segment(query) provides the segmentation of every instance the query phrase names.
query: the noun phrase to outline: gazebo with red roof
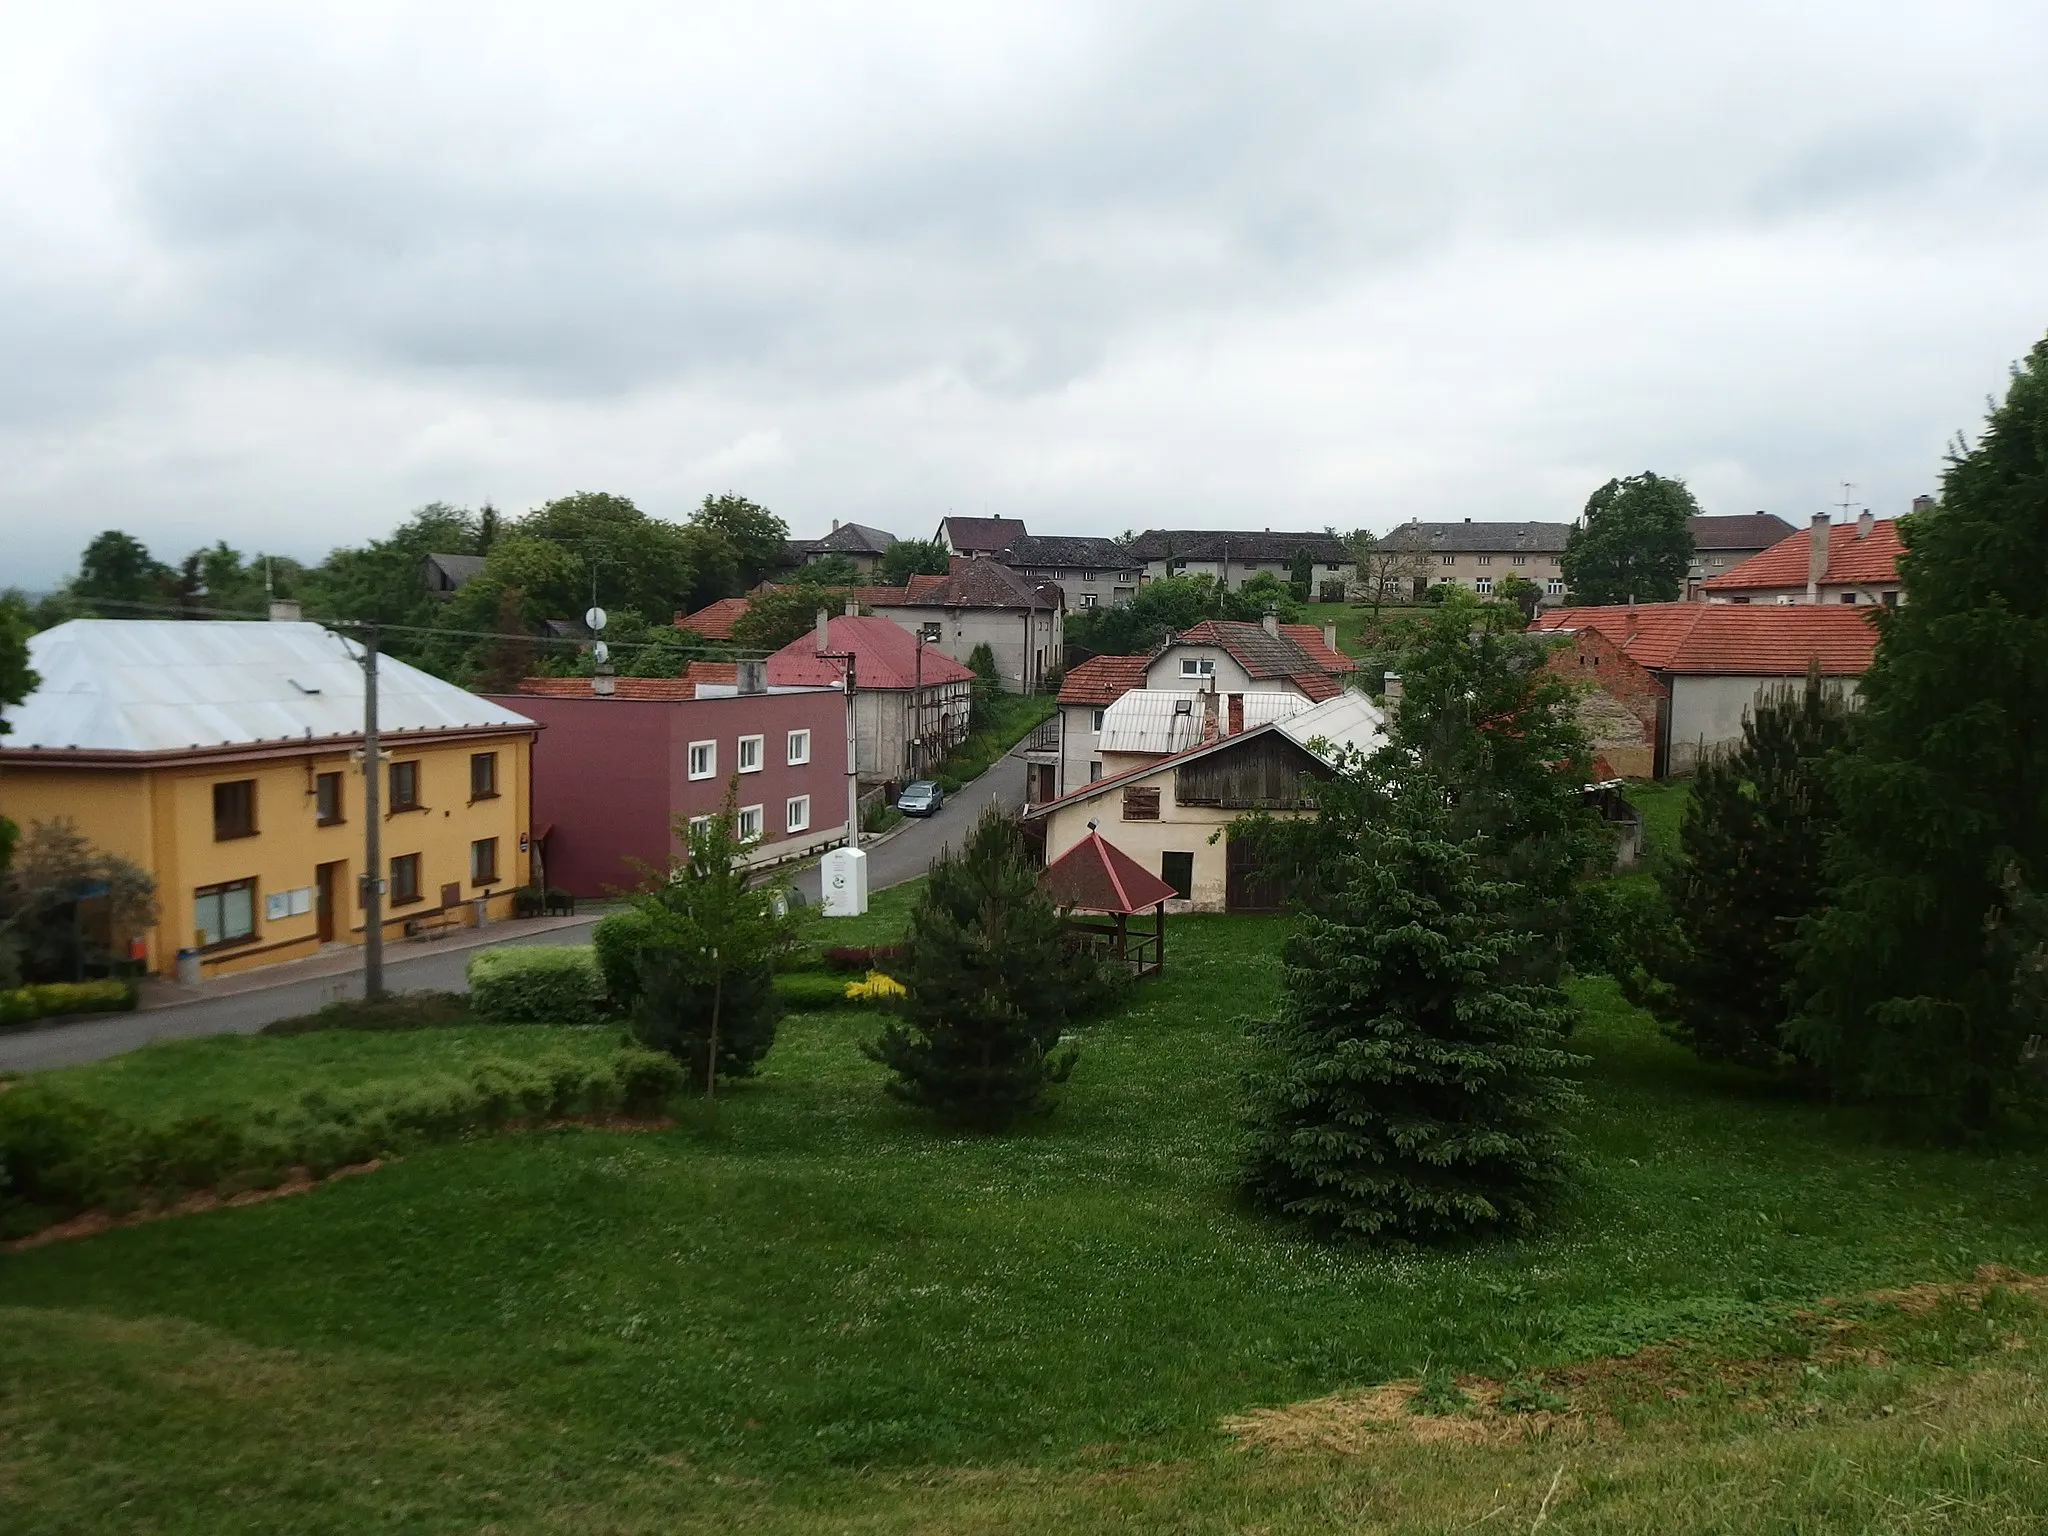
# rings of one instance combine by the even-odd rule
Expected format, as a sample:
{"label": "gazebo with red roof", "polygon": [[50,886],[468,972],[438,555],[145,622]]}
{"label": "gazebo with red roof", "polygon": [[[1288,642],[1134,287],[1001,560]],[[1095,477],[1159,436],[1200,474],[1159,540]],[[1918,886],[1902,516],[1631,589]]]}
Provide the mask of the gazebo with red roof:
{"label": "gazebo with red roof", "polygon": [[[1067,920],[1068,931],[1097,936],[1140,977],[1158,974],[1164,965],[1165,902],[1175,897],[1175,889],[1100,836],[1091,822],[1088,834],[1058,858],[1041,875],[1039,884],[1065,913],[1078,911],[1113,915],[1114,924]],[[1150,908],[1155,916],[1151,932],[1131,929],[1129,918]]]}

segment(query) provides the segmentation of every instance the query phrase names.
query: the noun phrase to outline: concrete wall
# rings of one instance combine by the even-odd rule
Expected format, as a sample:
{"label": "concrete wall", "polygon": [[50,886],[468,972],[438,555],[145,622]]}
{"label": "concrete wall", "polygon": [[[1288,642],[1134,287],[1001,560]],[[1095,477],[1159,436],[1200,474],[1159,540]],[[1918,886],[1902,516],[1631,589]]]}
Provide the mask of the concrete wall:
{"label": "concrete wall", "polygon": [[[1671,695],[1670,753],[1666,772],[1673,775],[1691,772],[1704,758],[1740,740],[1745,716],[1763,693],[1770,689],[1802,686],[1802,679],[1785,677],[1675,676],[1670,679]],[[1847,698],[1855,698],[1858,684],[1854,678],[1829,678],[1826,683]]]}
{"label": "concrete wall", "polygon": [[1100,706],[1071,704],[1061,706],[1062,742],[1057,793],[1064,795],[1084,787],[1096,776],[1091,770],[1092,765],[1100,761],[1100,733],[1095,723],[1103,711]]}
{"label": "concrete wall", "polygon": [[[343,747],[161,765],[146,769],[8,767],[0,771],[0,812],[22,825],[68,817],[90,842],[145,867],[156,880],[161,920],[143,939],[149,968],[174,974],[178,948],[195,945],[194,891],[203,887],[253,879],[254,931],[251,937],[210,947],[201,961],[204,975],[223,974],[310,955],[319,948],[317,898],[320,866],[329,864],[336,940],[361,943],[364,925],[356,888],[363,871],[362,774]],[[530,732],[445,742],[399,736],[386,740],[387,762],[417,762],[421,810],[393,813],[387,809],[380,829],[385,876],[394,857],[419,854],[421,902],[405,907],[387,906],[387,932],[395,938],[413,912],[437,908],[442,885],[459,884],[463,901],[486,895],[493,918],[510,915],[510,892],[526,879],[520,843],[528,831]],[[255,835],[214,840],[213,785],[238,780],[255,781]],[[317,774],[341,773],[343,821],[318,825],[314,789]],[[498,795],[470,801],[470,758],[479,751],[498,754]],[[471,843],[487,837],[497,839],[497,878],[479,883],[471,879]],[[302,912],[268,913],[269,898],[309,891]]]}
{"label": "concrete wall", "polygon": [[[673,821],[718,813],[731,792],[739,809],[761,806],[763,830],[749,861],[763,863],[842,842],[845,829],[845,714],[843,693],[822,689],[669,701],[507,696],[499,701],[544,724],[535,755],[535,823],[551,829],[546,848],[548,881],[584,898],[638,885],[644,876],[639,864],[665,869],[677,845]],[[709,778],[689,777],[690,746],[712,742],[714,765]],[[739,773],[739,738],[762,735],[761,767]],[[810,731],[809,762],[794,765],[788,761],[788,734],[797,729]],[[809,795],[809,827],[791,831],[787,822],[788,800]],[[889,696],[856,694],[857,703]]]}
{"label": "concrete wall", "polygon": [[933,648],[965,666],[975,649],[984,642],[990,646],[1004,690],[1013,693],[1031,693],[1041,689],[1046,672],[1059,664],[1061,653],[1059,615],[1050,610],[947,608],[913,606],[875,608],[876,616],[888,618],[915,635],[929,625],[937,625]]}
{"label": "concrete wall", "polygon": [[[1166,560],[1149,561],[1144,572],[1146,581],[1162,579],[1171,574],[1207,576],[1212,580],[1224,580],[1224,568],[1221,559],[1176,559],[1171,570]],[[1253,576],[1269,574],[1284,583],[1291,580],[1292,560],[1270,560],[1243,561],[1234,558],[1228,562],[1228,590],[1238,590]],[[1312,567],[1311,596],[1325,580],[1341,580],[1348,585],[1357,579],[1355,563],[1347,561],[1334,565],[1318,560]]]}

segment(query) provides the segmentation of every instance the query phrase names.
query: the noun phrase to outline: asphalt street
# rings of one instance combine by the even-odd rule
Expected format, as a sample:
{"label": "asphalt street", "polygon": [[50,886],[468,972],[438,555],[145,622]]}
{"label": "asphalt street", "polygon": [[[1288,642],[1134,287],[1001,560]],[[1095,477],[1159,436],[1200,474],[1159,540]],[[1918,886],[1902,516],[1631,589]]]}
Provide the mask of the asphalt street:
{"label": "asphalt street", "polygon": [[[1026,784],[1026,764],[1022,758],[1009,754],[947,801],[935,816],[910,820],[898,833],[868,851],[869,891],[882,890],[923,874],[944,847],[959,843],[992,799],[1011,812],[1022,807]],[[821,898],[820,868],[813,864],[791,881],[813,905]]]}

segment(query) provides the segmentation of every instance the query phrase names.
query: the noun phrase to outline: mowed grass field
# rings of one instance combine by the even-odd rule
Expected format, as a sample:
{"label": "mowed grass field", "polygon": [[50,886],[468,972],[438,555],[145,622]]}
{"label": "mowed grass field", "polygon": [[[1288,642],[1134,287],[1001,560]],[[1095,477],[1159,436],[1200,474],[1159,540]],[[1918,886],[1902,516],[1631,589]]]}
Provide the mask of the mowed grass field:
{"label": "mowed grass field", "polygon": [[[17,1532],[1328,1530],[2038,1531],[2048,1500],[2048,1436],[2038,1310],[2022,1296],[1940,1307],[1847,1352],[1818,1305],[1913,1282],[1965,1279],[1984,1264],[2048,1270],[2048,1157],[1889,1147],[1858,1118],[1689,1061],[1597,979],[1575,984],[1585,1009],[1584,1183],[1542,1237],[1442,1252],[1327,1248],[1240,1208],[1232,1191],[1243,1016],[1271,1003],[1284,919],[1206,918],[1173,924],[1166,977],[1081,1034],[1082,1061],[1051,1120],[1003,1139],[951,1136],[890,1103],[856,1045],[874,1021],[850,1010],[791,1017],[760,1078],[725,1089],[714,1120],[685,1105],[676,1129],[633,1133],[569,1129],[441,1145],[309,1193],[0,1256],[0,1531]],[[1484,1438],[1386,1431],[1343,1449],[1247,1445],[1221,1428],[1229,1416],[1410,1376],[1523,1376],[1648,1348],[1669,1379],[1617,1408]],[[166,1101],[214,1103],[229,1076],[250,1094],[413,1052],[466,1051],[474,1030],[387,1037],[322,1034],[195,1046],[156,1077]],[[70,1090],[131,1105],[150,1092],[130,1062],[67,1073]],[[530,1048],[602,1049],[607,1032],[534,1029]],[[887,939],[888,912],[834,937]]]}

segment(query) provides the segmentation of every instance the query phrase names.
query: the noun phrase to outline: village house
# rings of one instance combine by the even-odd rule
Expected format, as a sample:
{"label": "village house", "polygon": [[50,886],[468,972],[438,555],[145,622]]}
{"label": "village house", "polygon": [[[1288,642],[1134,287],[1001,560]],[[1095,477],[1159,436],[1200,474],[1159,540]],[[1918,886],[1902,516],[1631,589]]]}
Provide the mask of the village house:
{"label": "village house", "polygon": [[1375,749],[1382,737],[1383,716],[1363,694],[1349,690],[1285,719],[1233,732],[1227,711],[1208,716],[1204,739],[1179,753],[1149,762],[1123,775],[1100,779],[1049,803],[1026,809],[1026,822],[1043,828],[1046,861],[1052,865],[1093,831],[1174,890],[1169,910],[1222,911],[1273,911],[1284,901],[1284,888],[1268,877],[1256,855],[1230,836],[1230,823],[1250,810],[1289,818],[1314,813],[1315,784],[1332,776],[1331,748]]}
{"label": "village house", "polygon": [[1298,555],[1307,554],[1312,598],[1324,582],[1350,583],[1357,574],[1352,554],[1343,540],[1328,532],[1274,532],[1270,529],[1255,531],[1178,530],[1145,530],[1128,547],[1128,555],[1142,562],[1146,581],[1177,575],[1207,576],[1232,592],[1256,575],[1267,574],[1284,583],[1291,579]]}
{"label": "village house", "polygon": [[784,565],[794,568],[816,563],[834,556],[846,559],[863,575],[872,575],[890,548],[899,540],[887,531],[851,522],[842,523],[835,519],[830,534],[818,539],[786,540]]}
{"label": "village house", "polygon": [[1099,742],[1106,710],[1129,691],[1143,688],[1150,655],[1106,655],[1091,657],[1066,671],[1057,698],[1057,735],[1047,744],[1034,739],[1027,747],[1029,800],[1036,804],[1052,800],[1104,776]]}
{"label": "village house", "polygon": [[1693,599],[1703,598],[1702,583],[1712,577],[1718,576],[1794,534],[1793,525],[1775,514],[1761,511],[1751,514],[1690,517],[1688,524],[1695,550],[1687,575],[1685,595]]}
{"label": "village house", "polygon": [[1408,598],[1419,601],[1430,586],[1456,585],[1484,596],[1492,595],[1503,580],[1513,575],[1536,583],[1545,604],[1558,605],[1567,595],[1560,562],[1572,525],[1564,523],[1524,522],[1476,522],[1468,518],[1460,522],[1424,522],[1412,520],[1393,529],[1380,542],[1382,549],[1409,552],[1425,562],[1413,572]]}
{"label": "village house", "polygon": [[1062,654],[1060,593],[1056,587],[1039,588],[995,559],[956,558],[947,577],[916,580],[898,597],[878,598],[869,603],[876,615],[894,622],[939,653],[965,665],[979,646],[988,645],[1003,690],[1013,693],[1037,693]]}
{"label": "village house", "polygon": [[423,923],[511,916],[512,892],[529,879],[532,719],[385,656],[378,664],[382,868],[364,870],[362,763],[365,684],[359,645],[314,623],[72,620],[30,638],[37,690],[4,713],[10,732],[0,738],[0,812],[23,826],[66,818],[96,847],[135,863],[156,880],[160,923],[138,939],[148,969],[174,975],[183,949],[205,977],[303,957],[331,944],[363,941],[362,879],[370,872],[385,881],[386,932],[395,939]]}
{"label": "village house", "polygon": [[1245,693],[1264,688],[1295,693],[1315,703],[1340,693],[1357,665],[1337,649],[1334,625],[1324,628],[1302,624],[1283,624],[1269,611],[1262,623],[1208,619],[1171,638],[1153,653],[1146,667],[1145,686]]}
{"label": "village house", "polygon": [[1034,585],[1054,585],[1061,591],[1067,612],[1081,612],[1130,602],[1143,575],[1144,564],[1112,539],[1099,537],[1043,537],[1020,535],[991,557]]}
{"label": "village house", "polygon": [[999,517],[965,517],[949,516],[941,521],[933,537],[943,545],[951,556],[970,559],[983,558],[999,554],[1018,538],[1026,536],[1027,530],[1022,520]]}
{"label": "village house", "polygon": [[483,571],[485,556],[464,554],[430,553],[422,559],[422,580],[428,593],[437,597],[450,596]]}
{"label": "village house", "polygon": [[763,866],[822,851],[845,841],[847,817],[845,697],[839,686],[769,686],[764,663],[694,663],[684,678],[612,678],[612,693],[598,697],[589,678],[530,677],[499,701],[544,726],[534,751],[533,825],[548,883],[585,898],[634,887],[683,849],[675,830],[720,813],[730,795],[749,866]]}
{"label": "village house", "polygon": [[878,616],[832,615],[820,608],[815,628],[766,659],[766,682],[771,687],[844,687],[848,654],[853,658],[857,776],[863,784],[901,784],[927,775],[969,731],[974,673],[892,620]]}
{"label": "village house", "polygon": [[1541,614],[1536,631],[1559,636],[1560,643],[1545,662],[1547,672],[1591,686],[1578,714],[1594,749],[1610,771],[1599,777],[1661,778],[1691,772],[1702,760],[1740,740],[1744,719],[1767,690],[1801,682],[1814,665],[1833,686],[1852,696],[1874,653],[1877,634],[1867,610],[1836,607],[1671,602],[1648,605],[1563,608]]}
{"label": "village house", "polygon": [[1297,692],[1261,691],[1220,693],[1213,690],[1147,689],[1130,690],[1103,710],[1097,741],[1099,771],[1093,777],[1116,777],[1163,757],[1173,755],[1220,734],[1235,735],[1294,716],[1315,706]]}
{"label": "village house", "polygon": [[[1877,519],[1867,510],[1852,522],[1835,524],[1828,513],[1816,513],[1808,530],[1793,533],[1768,549],[1703,582],[1702,591],[1709,604],[1879,604],[1895,607],[1903,598],[1896,562],[1903,549],[1896,519]],[[1916,499],[1915,510],[1933,504],[1926,497]]]}

